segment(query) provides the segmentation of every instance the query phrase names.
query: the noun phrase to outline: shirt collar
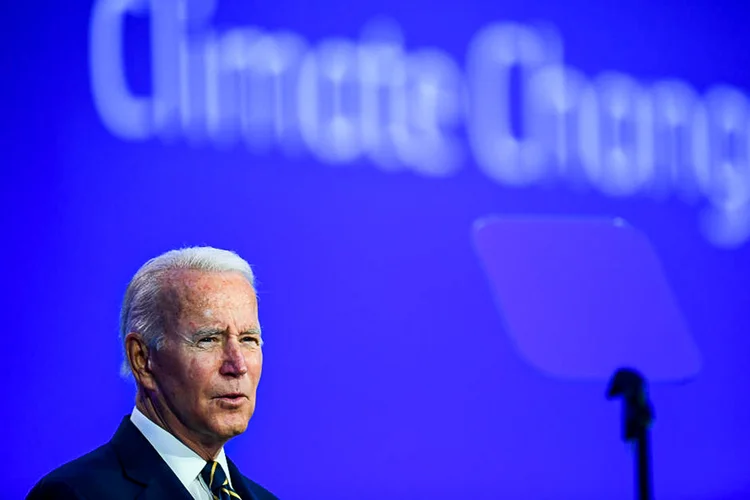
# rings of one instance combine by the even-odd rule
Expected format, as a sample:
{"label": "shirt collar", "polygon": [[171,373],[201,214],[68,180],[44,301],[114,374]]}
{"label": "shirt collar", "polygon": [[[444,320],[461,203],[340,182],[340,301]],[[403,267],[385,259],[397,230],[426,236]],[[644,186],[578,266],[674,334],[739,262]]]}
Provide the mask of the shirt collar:
{"label": "shirt collar", "polygon": [[[149,419],[135,407],[131,414],[131,421],[139,430],[154,448],[186,488],[197,478],[206,464],[205,460],[170,433]],[[231,486],[232,482],[230,475],[224,448],[222,446],[215,460],[222,466]]]}

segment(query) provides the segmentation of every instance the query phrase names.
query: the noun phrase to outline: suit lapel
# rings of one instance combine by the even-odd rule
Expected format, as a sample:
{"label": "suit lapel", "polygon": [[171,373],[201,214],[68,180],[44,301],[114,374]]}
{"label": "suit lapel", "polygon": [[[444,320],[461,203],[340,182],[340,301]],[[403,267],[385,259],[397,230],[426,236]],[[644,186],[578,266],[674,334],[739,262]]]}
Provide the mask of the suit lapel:
{"label": "suit lapel", "polygon": [[257,500],[257,496],[253,495],[250,485],[233,462],[227,458],[227,463],[233,487],[243,500]]}
{"label": "suit lapel", "polygon": [[118,456],[124,472],[127,477],[134,482],[141,484],[144,488],[137,498],[141,500],[161,500],[165,499],[184,500],[192,500],[192,497],[166,463],[131,421],[129,416],[126,416],[110,442]]}
{"label": "suit lapel", "polygon": [[159,481],[148,484],[144,490],[137,496],[135,500],[163,500],[167,499],[184,500],[193,500],[192,496],[179,481],[175,478],[176,484],[171,484],[167,482]]}

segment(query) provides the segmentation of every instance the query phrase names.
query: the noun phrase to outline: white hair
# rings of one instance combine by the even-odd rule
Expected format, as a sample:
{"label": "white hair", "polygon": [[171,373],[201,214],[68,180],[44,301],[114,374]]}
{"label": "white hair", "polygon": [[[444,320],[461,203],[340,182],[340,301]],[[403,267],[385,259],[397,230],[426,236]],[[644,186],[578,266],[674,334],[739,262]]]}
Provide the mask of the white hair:
{"label": "white hair", "polygon": [[[234,252],[210,247],[190,247],[167,252],[146,262],[136,273],[127,286],[120,313],[120,339],[125,353],[125,338],[131,331],[141,334],[149,348],[159,349],[163,346],[165,323],[162,307],[163,278],[165,274],[177,270],[194,270],[210,272],[236,272],[242,274],[255,289],[255,278],[251,266]],[[126,377],[132,374],[126,353],[121,368],[121,374]]]}

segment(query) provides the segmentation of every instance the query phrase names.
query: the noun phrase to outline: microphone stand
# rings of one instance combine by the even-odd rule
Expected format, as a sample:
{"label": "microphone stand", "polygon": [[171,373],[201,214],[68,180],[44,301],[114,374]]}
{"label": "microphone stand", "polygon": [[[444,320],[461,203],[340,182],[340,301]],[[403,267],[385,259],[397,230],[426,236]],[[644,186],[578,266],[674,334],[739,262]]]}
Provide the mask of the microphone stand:
{"label": "microphone stand", "polygon": [[650,442],[650,428],[654,419],[654,411],[646,393],[646,382],[643,376],[634,369],[626,368],[620,368],[615,373],[609,383],[606,397],[610,400],[617,398],[623,398],[623,422],[622,435],[624,442],[635,442],[635,464],[637,492],[638,490],[637,500],[653,500]]}

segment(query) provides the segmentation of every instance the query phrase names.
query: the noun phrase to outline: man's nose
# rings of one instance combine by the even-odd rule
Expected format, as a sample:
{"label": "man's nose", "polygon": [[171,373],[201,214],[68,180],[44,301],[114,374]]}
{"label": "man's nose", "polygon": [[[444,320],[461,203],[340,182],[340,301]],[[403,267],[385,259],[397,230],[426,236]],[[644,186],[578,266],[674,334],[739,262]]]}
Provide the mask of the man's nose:
{"label": "man's nose", "polygon": [[233,376],[237,377],[246,374],[248,370],[242,347],[237,339],[230,338],[225,345],[223,362],[220,370],[222,375]]}

